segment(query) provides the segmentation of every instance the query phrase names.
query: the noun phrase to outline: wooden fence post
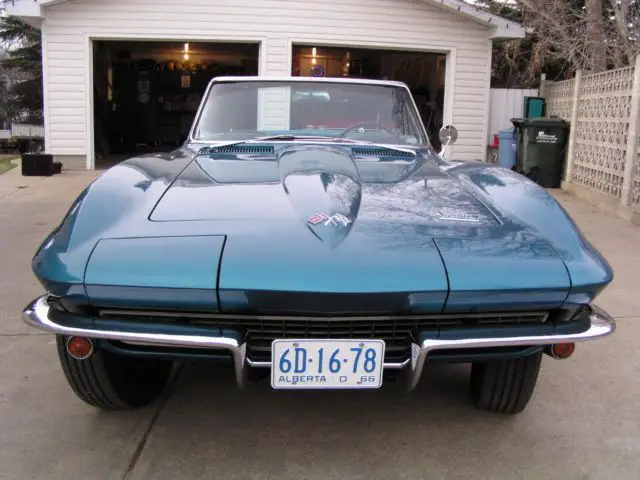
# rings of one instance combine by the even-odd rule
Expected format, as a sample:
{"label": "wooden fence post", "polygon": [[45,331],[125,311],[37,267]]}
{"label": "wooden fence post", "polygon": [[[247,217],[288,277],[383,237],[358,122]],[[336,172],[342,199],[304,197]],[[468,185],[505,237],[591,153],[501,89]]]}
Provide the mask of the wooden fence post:
{"label": "wooden fence post", "polygon": [[546,75],[547,74],[543,73],[541,75],[539,91],[538,96],[542,98],[545,98],[546,90]]}
{"label": "wooden fence post", "polygon": [[631,194],[634,168],[637,161],[637,157],[638,137],[640,133],[640,54],[635,59],[632,90],[630,114],[627,138],[626,153],[621,196],[621,205],[625,207],[629,206],[631,202]]}
{"label": "wooden fence post", "polygon": [[577,130],[578,111],[580,100],[580,93],[582,78],[582,70],[577,70],[574,82],[573,102],[568,143],[568,149],[566,163],[565,182],[571,182],[571,175],[572,171]]}

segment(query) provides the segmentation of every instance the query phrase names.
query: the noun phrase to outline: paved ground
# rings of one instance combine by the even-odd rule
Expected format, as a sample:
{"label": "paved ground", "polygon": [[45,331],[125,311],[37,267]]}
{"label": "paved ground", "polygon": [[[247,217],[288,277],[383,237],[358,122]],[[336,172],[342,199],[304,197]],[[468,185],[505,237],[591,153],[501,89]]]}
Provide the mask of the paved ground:
{"label": "paved ground", "polygon": [[466,401],[468,370],[462,366],[431,367],[420,389],[409,396],[393,385],[375,393],[275,393],[261,385],[244,394],[236,391],[230,370],[208,365],[185,365],[163,401],[145,410],[127,413],[100,413],[82,404],[69,390],[59,368],[52,338],[29,329],[18,319],[21,308],[41,291],[30,271],[30,259],[37,245],[62,216],[74,197],[92,178],[88,173],[69,173],[51,178],[22,178],[18,168],[0,177],[0,406],[0,479],[258,479],[423,479],[487,478],[640,479],[640,297],[638,291],[640,268],[640,229],[612,216],[608,216],[564,193],[557,195],[584,231],[612,262],[617,278],[599,302],[618,318],[618,332],[604,341],[580,345],[571,361],[544,360],[538,387],[528,411],[512,418],[475,411]]}

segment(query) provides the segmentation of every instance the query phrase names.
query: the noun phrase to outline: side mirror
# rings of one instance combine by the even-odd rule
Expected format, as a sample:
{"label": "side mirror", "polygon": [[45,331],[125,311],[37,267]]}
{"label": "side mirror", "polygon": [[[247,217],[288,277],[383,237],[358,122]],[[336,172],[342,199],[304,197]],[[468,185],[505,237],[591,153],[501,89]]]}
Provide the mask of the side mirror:
{"label": "side mirror", "polygon": [[442,145],[439,155],[443,155],[447,147],[453,144],[457,141],[458,135],[457,129],[452,125],[445,125],[440,129],[439,134],[439,139]]}

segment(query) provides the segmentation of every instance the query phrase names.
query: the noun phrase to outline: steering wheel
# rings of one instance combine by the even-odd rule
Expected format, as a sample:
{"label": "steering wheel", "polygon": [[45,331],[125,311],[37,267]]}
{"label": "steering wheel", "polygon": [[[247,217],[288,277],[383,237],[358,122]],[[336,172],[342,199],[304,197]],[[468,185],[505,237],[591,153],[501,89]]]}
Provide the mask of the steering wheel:
{"label": "steering wheel", "polygon": [[371,127],[371,126],[375,127],[379,130],[382,130],[392,135],[396,134],[392,131],[377,123],[373,122],[360,122],[362,123],[357,123],[345,129],[339,136],[339,138],[342,138],[355,129],[364,128],[368,126]]}

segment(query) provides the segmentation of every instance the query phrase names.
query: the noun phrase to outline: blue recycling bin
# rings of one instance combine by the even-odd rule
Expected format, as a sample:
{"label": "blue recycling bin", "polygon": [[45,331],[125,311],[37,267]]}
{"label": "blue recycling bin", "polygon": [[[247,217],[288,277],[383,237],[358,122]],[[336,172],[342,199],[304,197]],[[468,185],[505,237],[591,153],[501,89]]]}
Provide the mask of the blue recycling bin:
{"label": "blue recycling bin", "polygon": [[498,161],[501,166],[511,169],[516,165],[517,135],[514,128],[499,131]]}

